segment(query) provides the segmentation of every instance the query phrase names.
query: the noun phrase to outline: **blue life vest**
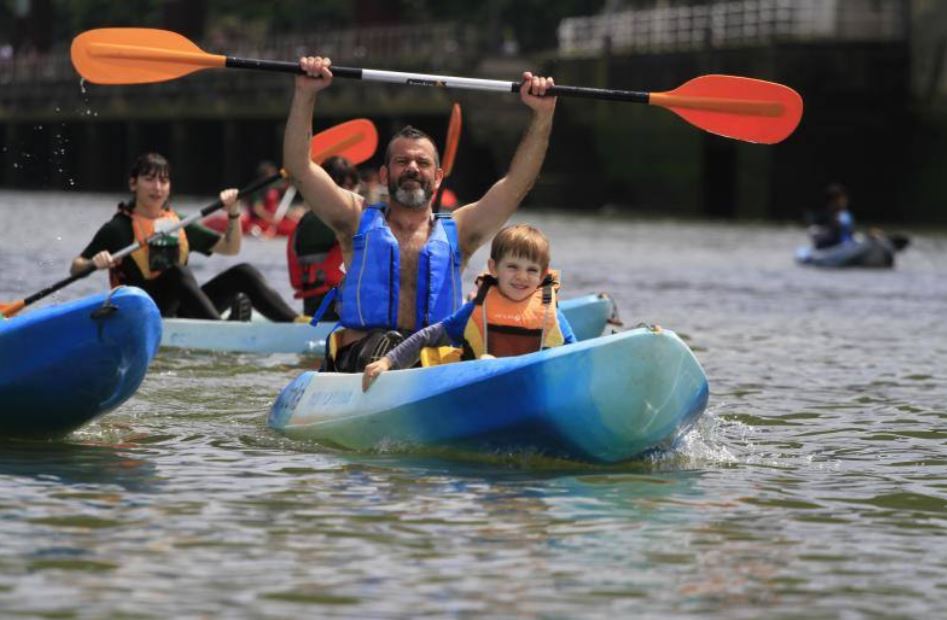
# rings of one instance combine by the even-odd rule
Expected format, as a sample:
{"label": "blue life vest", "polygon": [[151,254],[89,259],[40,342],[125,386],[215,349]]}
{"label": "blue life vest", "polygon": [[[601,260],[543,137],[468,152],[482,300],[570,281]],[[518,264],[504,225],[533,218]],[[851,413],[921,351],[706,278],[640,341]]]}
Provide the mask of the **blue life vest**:
{"label": "blue life vest", "polygon": [[839,212],[836,218],[839,234],[839,242],[842,243],[852,241],[854,238],[854,221],[852,215],[847,209],[844,209]]}
{"label": "blue life vest", "polygon": [[[345,327],[363,330],[379,328],[397,329],[400,275],[400,255],[398,241],[388,226],[385,216],[385,204],[375,204],[364,207],[358,231],[353,238],[353,256],[341,289],[340,324]],[[429,239],[419,254],[418,264],[415,331],[439,321],[454,313],[462,304],[461,264],[462,260],[455,223],[450,213],[437,213]]]}

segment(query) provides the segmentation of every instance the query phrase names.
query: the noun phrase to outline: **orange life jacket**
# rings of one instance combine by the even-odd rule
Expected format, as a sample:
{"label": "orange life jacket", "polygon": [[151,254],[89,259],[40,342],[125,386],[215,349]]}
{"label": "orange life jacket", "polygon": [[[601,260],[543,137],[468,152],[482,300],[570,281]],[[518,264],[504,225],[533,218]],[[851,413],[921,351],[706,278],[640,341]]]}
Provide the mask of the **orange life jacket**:
{"label": "orange life jacket", "polygon": [[558,322],[557,307],[557,295],[559,287],[559,273],[551,270],[542,283],[532,295],[520,302],[515,302],[502,295],[496,286],[498,280],[488,274],[479,275],[477,282],[479,287],[474,302],[475,307],[464,331],[464,358],[476,359],[485,353],[498,357],[504,357],[525,354],[564,344],[564,338]]}
{"label": "orange life jacket", "polygon": [[[130,254],[145,280],[151,280],[159,276],[165,270],[174,265],[187,265],[189,246],[185,231],[182,227],[175,233],[161,236],[149,243],[146,241],[156,233],[178,224],[180,220],[176,213],[169,209],[158,218],[148,218],[134,213],[128,214],[132,221],[133,234],[140,247]],[[113,286],[124,283],[125,277],[119,266],[110,270],[110,279]]]}

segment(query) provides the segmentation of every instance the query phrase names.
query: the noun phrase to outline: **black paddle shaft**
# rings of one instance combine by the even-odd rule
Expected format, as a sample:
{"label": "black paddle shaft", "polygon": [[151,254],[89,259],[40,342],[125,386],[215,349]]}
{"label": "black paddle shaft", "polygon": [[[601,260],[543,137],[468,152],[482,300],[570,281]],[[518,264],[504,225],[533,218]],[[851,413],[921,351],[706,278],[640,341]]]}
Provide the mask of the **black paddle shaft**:
{"label": "black paddle shaft", "polygon": [[[337,66],[333,65],[331,71],[335,77],[420,86],[488,91],[511,92],[519,92],[522,82],[482,79],[377,70]],[[646,92],[556,85],[545,92],[547,96],[564,96],[643,103],[649,103],[650,93]],[[282,72],[302,75],[303,72],[298,63],[283,61],[274,61],[250,59],[228,56],[225,62],[225,67],[234,68]]]}

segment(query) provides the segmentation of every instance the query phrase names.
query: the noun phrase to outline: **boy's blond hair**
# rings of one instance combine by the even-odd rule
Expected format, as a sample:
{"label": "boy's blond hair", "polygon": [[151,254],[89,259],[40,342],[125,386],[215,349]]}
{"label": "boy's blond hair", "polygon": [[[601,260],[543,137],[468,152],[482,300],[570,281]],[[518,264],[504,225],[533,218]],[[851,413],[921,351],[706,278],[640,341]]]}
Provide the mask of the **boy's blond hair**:
{"label": "boy's blond hair", "polygon": [[498,232],[492,241],[490,258],[497,263],[508,254],[516,257],[525,258],[539,264],[544,271],[548,269],[550,258],[549,242],[545,235],[538,229],[529,225],[519,224],[505,227]]}

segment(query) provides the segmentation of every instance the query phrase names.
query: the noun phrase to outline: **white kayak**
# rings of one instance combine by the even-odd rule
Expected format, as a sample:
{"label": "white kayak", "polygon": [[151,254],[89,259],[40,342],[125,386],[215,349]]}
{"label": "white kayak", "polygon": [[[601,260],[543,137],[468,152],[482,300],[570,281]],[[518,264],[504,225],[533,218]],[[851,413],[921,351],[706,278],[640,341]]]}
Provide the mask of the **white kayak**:
{"label": "white kayak", "polygon": [[[161,346],[167,348],[267,354],[276,353],[288,353],[318,356],[324,355],[326,337],[337,323],[321,322],[314,326],[307,323],[277,323],[262,319],[247,322],[165,318],[163,322],[163,334]],[[578,340],[593,338],[602,334],[608,321],[614,316],[614,303],[608,296],[603,294],[591,294],[561,301],[560,308],[572,326]]]}

